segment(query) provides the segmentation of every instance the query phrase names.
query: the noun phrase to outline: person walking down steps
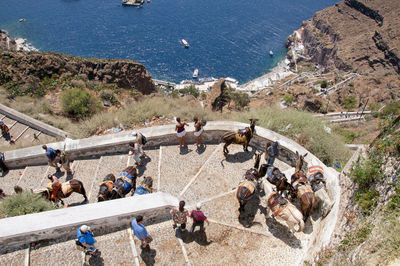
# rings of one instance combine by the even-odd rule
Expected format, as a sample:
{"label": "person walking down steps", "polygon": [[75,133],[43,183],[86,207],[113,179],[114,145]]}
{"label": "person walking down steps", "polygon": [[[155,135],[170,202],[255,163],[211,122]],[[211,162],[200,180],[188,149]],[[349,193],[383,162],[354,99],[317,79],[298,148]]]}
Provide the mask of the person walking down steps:
{"label": "person walking down steps", "polygon": [[134,219],[133,220],[131,224],[132,225],[133,233],[140,241],[141,239],[141,248],[149,250],[150,248],[149,243],[153,240],[151,236],[148,233],[144,225],[142,224],[143,220],[143,216],[139,215]]}
{"label": "person walking down steps", "polygon": [[45,145],[43,145],[42,148],[46,151],[46,155],[48,159],[48,164],[56,168],[56,172],[61,172],[61,170],[56,161],[57,155],[56,151],[54,149],[50,148]]}
{"label": "person walking down steps", "polygon": [[185,204],[185,201],[180,201],[179,203],[179,207],[174,207],[176,208],[171,209],[170,214],[172,215],[173,223],[173,228],[175,229],[177,226],[179,223],[181,232],[184,232],[186,228],[187,218],[189,215],[189,214],[188,210],[184,208]]}
{"label": "person walking down steps", "polygon": [[193,219],[193,223],[190,231],[192,234],[197,226],[201,227],[200,228],[200,231],[203,232],[204,230],[204,222],[207,222],[207,225],[209,225],[209,220],[208,222],[207,218],[201,210],[201,205],[199,202],[196,206],[196,210],[192,210],[189,216],[190,217]]}

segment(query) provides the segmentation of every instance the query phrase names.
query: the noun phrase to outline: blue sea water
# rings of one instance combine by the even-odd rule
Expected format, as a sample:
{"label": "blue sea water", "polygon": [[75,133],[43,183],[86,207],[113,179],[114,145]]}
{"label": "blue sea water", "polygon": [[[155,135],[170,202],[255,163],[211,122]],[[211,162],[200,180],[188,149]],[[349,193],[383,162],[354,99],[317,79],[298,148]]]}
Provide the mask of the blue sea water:
{"label": "blue sea water", "polygon": [[[143,64],[154,78],[178,82],[184,79],[190,79],[195,68],[199,68],[199,77],[234,77],[242,83],[262,75],[284,58],[286,51],[284,43],[288,35],[298,28],[303,20],[310,18],[317,11],[334,4],[338,0],[255,0],[245,1],[223,0],[152,0],[141,8],[122,6],[120,0],[1,0],[0,5],[0,28],[8,31],[11,36],[24,38],[41,51],[52,51],[84,57],[123,59],[132,59]],[[190,49],[184,49],[179,40],[186,39],[190,44]],[[19,23],[18,18],[25,18],[25,22]],[[273,58],[269,54],[269,49],[274,52]]]}

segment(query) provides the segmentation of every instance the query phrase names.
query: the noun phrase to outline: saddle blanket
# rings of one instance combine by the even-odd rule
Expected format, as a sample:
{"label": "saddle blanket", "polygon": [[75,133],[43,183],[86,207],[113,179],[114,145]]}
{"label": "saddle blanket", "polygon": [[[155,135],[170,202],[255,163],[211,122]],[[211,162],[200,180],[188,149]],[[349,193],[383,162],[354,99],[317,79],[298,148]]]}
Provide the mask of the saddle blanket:
{"label": "saddle blanket", "polygon": [[70,182],[64,182],[66,183],[62,183],[61,190],[64,195],[66,195],[70,193],[71,191],[72,193],[72,188]]}
{"label": "saddle blanket", "polygon": [[239,183],[239,186],[244,187],[246,187],[251,193],[255,193],[254,192],[256,188],[256,184],[253,182],[248,180],[244,180]]}
{"label": "saddle blanket", "polygon": [[134,193],[134,195],[144,195],[149,193],[149,191],[147,190],[148,189],[142,186],[138,186],[140,187],[137,187]]}
{"label": "saddle blanket", "polygon": [[246,136],[244,135],[240,135],[238,132],[237,134],[236,132],[235,137],[237,141],[237,143],[245,143],[246,141]]}

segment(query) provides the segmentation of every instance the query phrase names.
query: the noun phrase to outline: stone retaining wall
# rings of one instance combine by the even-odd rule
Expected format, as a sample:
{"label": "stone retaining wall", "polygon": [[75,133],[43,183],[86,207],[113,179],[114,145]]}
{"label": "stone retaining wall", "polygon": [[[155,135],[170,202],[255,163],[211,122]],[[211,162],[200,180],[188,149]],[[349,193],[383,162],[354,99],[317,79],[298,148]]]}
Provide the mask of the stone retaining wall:
{"label": "stone retaining wall", "polygon": [[108,201],[82,205],[78,207],[66,208],[8,218],[0,219],[0,245],[9,247],[19,245],[33,243],[40,240],[59,239],[66,237],[71,238],[76,237],[76,230],[80,225],[87,224],[94,230],[106,231],[111,228],[128,227],[133,218],[137,215],[142,215],[146,217],[146,221],[158,222],[166,219],[170,217],[169,210],[178,205],[178,199],[169,194],[161,192],[157,192],[140,196],[130,197]]}
{"label": "stone retaining wall", "polygon": [[[105,155],[128,152],[129,148],[128,143],[136,139],[132,134],[133,131],[125,131],[125,132],[76,140],[67,139],[62,142],[51,143],[47,146],[56,149],[65,149],[73,159]],[[279,141],[281,146],[279,159],[290,165],[294,166],[297,159],[295,150],[302,154],[309,152],[293,141],[285,137],[270,130],[259,127],[256,127],[255,135],[249,144],[260,150],[265,150],[265,146],[268,141]],[[44,151],[40,145],[21,149],[9,151],[5,152],[6,163],[9,168],[18,168],[33,165],[47,164],[47,159]],[[161,146],[174,145],[179,144],[175,132],[175,125],[160,126],[144,128],[139,130],[147,137],[148,142],[145,146],[145,149],[157,149]],[[203,142],[213,144],[220,143],[220,138],[222,134],[228,131],[234,131],[249,125],[240,122],[224,121],[211,121],[206,124],[203,136]],[[193,135],[194,128],[192,122],[187,129],[186,139],[187,143],[194,143],[195,139]]]}
{"label": "stone retaining wall", "polygon": [[68,134],[68,133],[64,131],[37,120],[24,114],[17,111],[2,104],[0,104],[0,113],[10,118],[28,126],[48,135],[55,137],[58,137],[64,139]]}

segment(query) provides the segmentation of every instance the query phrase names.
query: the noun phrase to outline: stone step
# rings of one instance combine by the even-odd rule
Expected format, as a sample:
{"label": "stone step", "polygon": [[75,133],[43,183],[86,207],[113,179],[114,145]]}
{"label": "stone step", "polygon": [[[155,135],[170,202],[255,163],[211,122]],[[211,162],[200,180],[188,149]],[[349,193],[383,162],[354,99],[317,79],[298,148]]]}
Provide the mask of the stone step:
{"label": "stone step", "polygon": [[[146,217],[144,217],[144,223],[149,234],[154,240],[150,243],[150,250],[142,250],[140,246],[142,242],[135,237],[134,236],[134,241],[140,264],[141,265],[185,265],[186,261],[180,244],[176,234],[176,230],[172,228],[172,222],[168,221],[152,225],[146,226]],[[192,265],[200,264],[199,262],[195,263]]]}
{"label": "stone step", "polygon": [[10,129],[10,134],[14,139],[14,140],[24,131],[27,126],[18,122]]}
{"label": "stone step", "polygon": [[24,169],[12,169],[14,170],[10,170],[7,174],[2,177],[0,177],[0,188],[2,188],[8,196],[14,193],[14,189],[13,188],[19,181],[24,171]]}
{"label": "stone step", "polygon": [[215,149],[215,145],[206,146],[205,150],[197,154],[196,149],[193,145],[189,145],[188,150],[181,152],[178,146],[167,146],[162,149],[161,167],[160,168],[161,172],[160,191],[166,192],[178,197],[182,191],[191,179],[196,176],[196,175],[204,164],[213,153]]}
{"label": "stone step", "polygon": [[[97,241],[96,246],[101,252],[101,258],[91,258],[89,262],[91,266],[92,265],[134,265],[134,256],[131,247],[130,239],[128,231],[126,229],[108,234],[99,236],[95,236]],[[98,263],[101,262],[102,264]]]}
{"label": "stone step", "polygon": [[[193,206],[198,202],[206,200],[213,196],[230,191],[237,188],[237,186],[247,170],[254,166],[254,154],[249,152],[243,152],[243,149],[241,145],[231,145],[229,147],[230,153],[227,158],[223,155],[222,146],[217,146],[217,149],[214,155],[207,163],[202,171],[182,196],[182,198],[186,200],[188,204]],[[238,164],[238,160],[243,163]]]}
{"label": "stone step", "polygon": [[31,189],[38,189],[46,187],[48,181],[47,176],[47,175],[52,173],[56,171],[55,170],[54,168],[47,165],[41,165],[39,166],[30,166],[26,167],[24,171],[21,179],[19,180],[18,185],[22,187],[24,190]]}
{"label": "stone step", "polygon": [[76,249],[75,240],[69,240],[61,242],[55,241],[48,241],[42,242],[38,244],[31,248],[30,253],[30,266],[51,265],[82,265],[83,261],[82,252]]}
{"label": "stone step", "polygon": [[11,251],[5,250],[1,250],[0,254],[0,265],[8,266],[21,265],[26,265],[25,262],[26,250],[24,249],[17,249],[19,250]]}

